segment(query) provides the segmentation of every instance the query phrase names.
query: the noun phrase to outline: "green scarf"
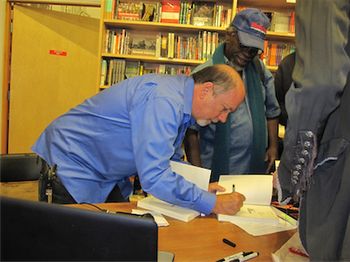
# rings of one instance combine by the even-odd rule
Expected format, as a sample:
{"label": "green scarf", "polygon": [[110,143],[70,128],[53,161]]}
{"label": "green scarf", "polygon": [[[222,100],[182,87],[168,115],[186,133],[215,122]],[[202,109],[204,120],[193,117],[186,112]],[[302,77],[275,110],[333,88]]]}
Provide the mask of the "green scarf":
{"label": "green scarf", "polygon": [[[253,125],[253,141],[251,149],[252,155],[251,153],[250,168],[249,173],[264,173],[266,168],[264,160],[266,148],[266,134],[265,117],[264,102],[258,70],[252,61],[245,68],[247,83],[247,95],[249,103],[249,107],[251,112]],[[229,173],[229,159],[230,131],[230,115],[225,123],[217,123],[214,140],[214,150],[211,169],[212,169],[211,178],[211,182],[218,181],[220,175]],[[224,49],[224,44],[220,44],[214,52],[212,59],[214,64],[225,64]]]}

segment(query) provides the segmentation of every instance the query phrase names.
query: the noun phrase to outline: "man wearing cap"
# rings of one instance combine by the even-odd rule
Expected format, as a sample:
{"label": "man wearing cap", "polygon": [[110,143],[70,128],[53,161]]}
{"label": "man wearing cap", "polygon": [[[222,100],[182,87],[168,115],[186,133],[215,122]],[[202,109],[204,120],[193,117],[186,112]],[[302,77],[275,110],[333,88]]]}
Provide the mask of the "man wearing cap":
{"label": "man wearing cap", "polygon": [[185,143],[186,152],[188,159],[192,164],[212,169],[211,181],[217,181],[221,174],[268,173],[278,155],[277,132],[280,109],[275,94],[273,76],[257,57],[264,49],[264,42],[267,29],[270,25],[268,17],[258,9],[249,8],[238,13],[227,30],[224,43],[218,46],[213,55],[206,63],[195,68],[194,72],[213,64],[228,64],[239,72],[245,84],[246,96],[244,101],[235,112],[230,114],[226,123],[217,123],[204,126],[206,122],[201,126],[197,124],[187,131]]}

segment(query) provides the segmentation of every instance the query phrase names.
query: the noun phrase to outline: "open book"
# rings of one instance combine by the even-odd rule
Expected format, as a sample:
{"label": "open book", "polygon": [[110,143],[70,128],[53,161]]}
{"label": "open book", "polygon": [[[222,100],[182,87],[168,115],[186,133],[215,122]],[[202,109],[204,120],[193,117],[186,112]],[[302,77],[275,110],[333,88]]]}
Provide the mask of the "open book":
{"label": "open book", "polygon": [[[162,201],[152,196],[150,196],[138,201],[137,206],[143,208],[158,212],[162,214],[182,221],[187,222],[197,217],[200,213],[194,210],[182,207]],[[200,188],[204,190],[208,190],[209,181],[211,170],[202,168],[182,163],[171,161],[171,165],[172,171],[182,176],[187,180],[195,184]]]}
{"label": "open book", "polygon": [[234,184],[235,191],[242,194],[247,198],[239,212],[232,216],[219,214],[217,219],[220,221],[226,221],[234,223],[237,222],[256,222],[268,224],[279,224],[279,219],[278,217],[270,205],[272,196],[272,175],[227,175],[223,176],[220,176],[219,185],[223,186],[227,190],[223,193],[231,193]]}

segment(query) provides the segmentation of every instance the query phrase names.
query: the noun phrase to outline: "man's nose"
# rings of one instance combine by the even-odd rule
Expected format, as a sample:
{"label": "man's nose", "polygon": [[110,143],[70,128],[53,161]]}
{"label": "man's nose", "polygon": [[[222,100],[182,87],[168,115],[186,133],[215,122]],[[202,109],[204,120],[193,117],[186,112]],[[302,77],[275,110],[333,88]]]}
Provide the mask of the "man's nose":
{"label": "man's nose", "polygon": [[218,118],[220,122],[225,123],[227,119],[229,112],[224,112],[226,113],[221,113]]}

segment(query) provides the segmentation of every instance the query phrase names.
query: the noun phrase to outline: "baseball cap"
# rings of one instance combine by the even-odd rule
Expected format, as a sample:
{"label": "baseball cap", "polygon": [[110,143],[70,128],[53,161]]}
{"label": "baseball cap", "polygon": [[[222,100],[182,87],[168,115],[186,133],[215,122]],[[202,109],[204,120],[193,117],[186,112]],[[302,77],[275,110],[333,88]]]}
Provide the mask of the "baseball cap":
{"label": "baseball cap", "polygon": [[262,12],[258,9],[252,8],[248,8],[238,12],[229,26],[234,27],[237,29],[240,42],[245,46],[259,48],[260,50],[264,50],[264,42],[266,34],[267,28],[269,28],[270,24],[269,18]]}

